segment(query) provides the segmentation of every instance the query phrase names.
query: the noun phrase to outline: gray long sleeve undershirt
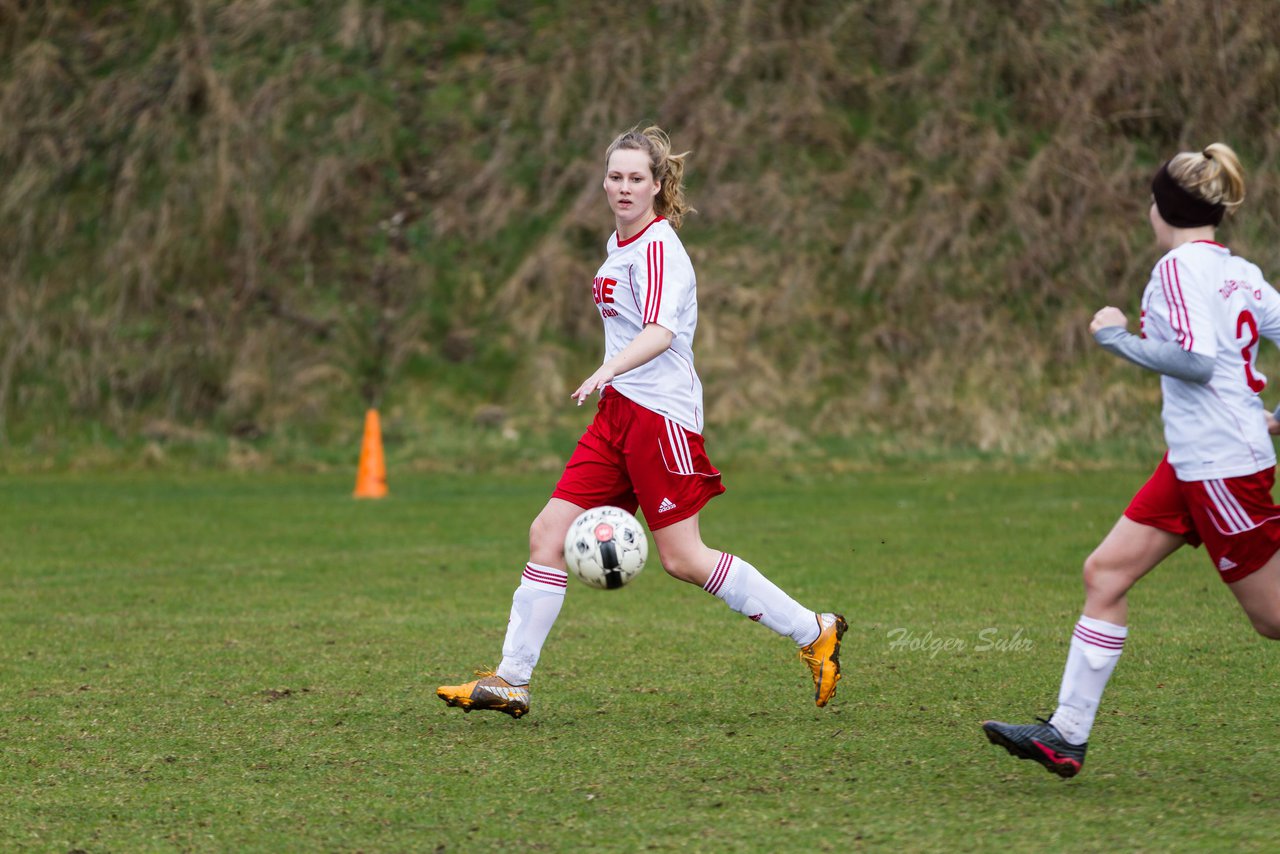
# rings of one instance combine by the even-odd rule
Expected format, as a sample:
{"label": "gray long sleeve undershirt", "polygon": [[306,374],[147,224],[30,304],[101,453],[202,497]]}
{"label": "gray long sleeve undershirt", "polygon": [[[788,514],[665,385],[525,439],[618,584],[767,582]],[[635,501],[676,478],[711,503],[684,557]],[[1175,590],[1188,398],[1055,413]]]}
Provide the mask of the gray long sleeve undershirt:
{"label": "gray long sleeve undershirt", "polygon": [[1207,356],[1186,351],[1174,342],[1156,342],[1127,332],[1123,327],[1113,326],[1100,329],[1094,335],[1096,341],[1105,349],[1140,366],[1164,375],[1204,385],[1212,378],[1214,370],[1214,360]]}

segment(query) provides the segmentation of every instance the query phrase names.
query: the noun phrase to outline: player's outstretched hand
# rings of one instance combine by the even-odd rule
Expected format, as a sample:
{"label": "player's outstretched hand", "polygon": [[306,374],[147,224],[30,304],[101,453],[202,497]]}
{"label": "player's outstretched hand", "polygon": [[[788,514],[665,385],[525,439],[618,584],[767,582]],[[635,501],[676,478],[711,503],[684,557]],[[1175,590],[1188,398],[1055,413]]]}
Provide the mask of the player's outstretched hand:
{"label": "player's outstretched hand", "polygon": [[593,393],[599,390],[614,379],[615,373],[602,365],[588,378],[578,388],[571,396],[580,405]]}
{"label": "player's outstretched hand", "polygon": [[[1266,421],[1268,433],[1273,436],[1280,435],[1280,420],[1278,420],[1275,412],[1266,411]],[[1277,412],[1280,412],[1280,407],[1277,407]]]}
{"label": "player's outstretched hand", "polygon": [[1090,334],[1095,334],[1101,329],[1114,326],[1127,327],[1127,318],[1121,310],[1113,306],[1106,306],[1095,313],[1089,328]]}

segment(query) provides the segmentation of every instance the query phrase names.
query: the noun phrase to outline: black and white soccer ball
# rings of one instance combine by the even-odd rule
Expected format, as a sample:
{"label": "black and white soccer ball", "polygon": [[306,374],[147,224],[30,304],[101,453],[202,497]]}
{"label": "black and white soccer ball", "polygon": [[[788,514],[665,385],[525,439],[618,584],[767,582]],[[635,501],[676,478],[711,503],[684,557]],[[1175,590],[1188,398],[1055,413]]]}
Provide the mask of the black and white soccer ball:
{"label": "black and white soccer ball", "polygon": [[645,530],[635,516],[623,509],[612,506],[601,506],[584,511],[571,525],[566,536],[564,548],[565,559],[568,570],[587,585],[603,589],[616,589],[630,582],[644,567],[648,552],[648,543]]}

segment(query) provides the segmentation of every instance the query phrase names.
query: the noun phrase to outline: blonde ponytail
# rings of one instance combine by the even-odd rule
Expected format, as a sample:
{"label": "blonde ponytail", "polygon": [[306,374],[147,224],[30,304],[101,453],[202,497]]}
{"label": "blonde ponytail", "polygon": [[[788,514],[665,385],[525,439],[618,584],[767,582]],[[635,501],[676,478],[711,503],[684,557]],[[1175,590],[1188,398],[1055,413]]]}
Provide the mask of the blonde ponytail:
{"label": "blonde ponytail", "polygon": [[1170,159],[1167,168],[1170,176],[1186,191],[1208,203],[1222,206],[1227,213],[1233,213],[1245,199],[1245,186],[1241,164],[1235,152],[1226,144],[1214,142],[1199,152],[1183,152]]}

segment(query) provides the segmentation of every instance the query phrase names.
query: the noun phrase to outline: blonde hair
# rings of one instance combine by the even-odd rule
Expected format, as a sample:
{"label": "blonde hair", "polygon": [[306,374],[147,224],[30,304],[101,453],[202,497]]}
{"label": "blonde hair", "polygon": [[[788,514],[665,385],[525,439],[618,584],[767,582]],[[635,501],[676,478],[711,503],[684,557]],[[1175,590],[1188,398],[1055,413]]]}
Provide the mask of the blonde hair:
{"label": "blonde hair", "polygon": [[654,201],[654,211],[669,221],[673,227],[679,228],[685,214],[697,212],[689,204],[685,198],[683,182],[686,156],[691,152],[673,154],[669,137],[659,126],[649,126],[640,131],[638,124],[617,137],[607,149],[605,159],[607,170],[609,159],[616,150],[623,149],[645,151],[648,155],[652,175],[660,185],[660,189]]}
{"label": "blonde hair", "polygon": [[1208,203],[1222,205],[1226,213],[1233,213],[1245,198],[1245,187],[1242,168],[1237,155],[1230,147],[1222,143],[1213,143],[1199,152],[1182,152],[1174,156],[1167,164],[1168,174],[1186,191]]}

